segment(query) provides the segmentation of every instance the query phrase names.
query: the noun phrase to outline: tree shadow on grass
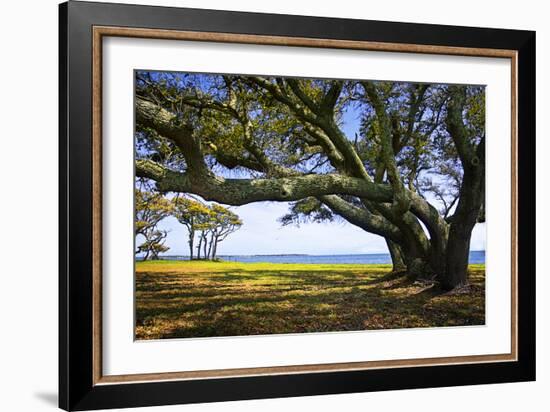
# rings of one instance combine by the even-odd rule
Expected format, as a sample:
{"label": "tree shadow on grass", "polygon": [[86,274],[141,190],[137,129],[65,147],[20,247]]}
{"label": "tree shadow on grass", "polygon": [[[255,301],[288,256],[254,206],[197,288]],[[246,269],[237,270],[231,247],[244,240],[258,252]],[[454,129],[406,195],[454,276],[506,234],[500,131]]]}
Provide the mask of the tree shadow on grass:
{"label": "tree shadow on grass", "polygon": [[[137,339],[233,336],[338,331],[468,325],[484,323],[484,294],[481,288],[471,295],[459,296],[445,296],[437,289],[418,286],[401,274],[389,273],[375,278],[342,272],[297,274],[266,272],[262,275],[244,276],[238,282],[224,281],[225,276],[216,276],[213,283],[211,274],[198,275],[199,280],[191,276],[159,275],[150,276],[148,284],[137,284]],[[155,279],[163,287],[151,289]],[[236,275],[228,274],[231,279]]]}
{"label": "tree shadow on grass", "polygon": [[198,273],[190,273],[184,274],[176,272],[158,273],[145,272],[137,274],[137,290],[162,290],[168,285],[172,285],[175,283],[188,283],[195,284],[195,277],[200,277],[204,283],[208,283],[212,286],[219,286],[223,287],[233,283],[252,282],[256,285],[264,285],[261,282],[265,280],[265,285],[269,285],[273,284],[273,279],[278,279],[276,285],[284,285],[286,280],[286,284],[293,285],[297,284],[307,286],[316,285],[339,284],[347,285],[356,284],[373,284],[395,279],[404,276],[401,272],[377,275],[371,273],[363,274],[355,272],[334,270],[330,272],[319,272],[315,271],[303,272],[296,272],[290,271],[286,272],[274,271],[256,271],[259,273],[253,275],[247,274],[243,274],[239,271],[232,270],[225,273],[214,273],[210,274]]}

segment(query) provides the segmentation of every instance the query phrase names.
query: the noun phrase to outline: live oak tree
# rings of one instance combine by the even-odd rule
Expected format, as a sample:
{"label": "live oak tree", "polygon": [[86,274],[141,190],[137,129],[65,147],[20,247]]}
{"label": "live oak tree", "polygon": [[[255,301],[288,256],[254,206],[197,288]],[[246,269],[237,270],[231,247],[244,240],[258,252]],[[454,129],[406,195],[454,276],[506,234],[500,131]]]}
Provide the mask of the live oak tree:
{"label": "live oak tree", "polygon": [[172,204],[160,194],[152,191],[135,189],[135,210],[136,214],[135,223],[135,231],[136,239],[143,239],[142,243],[137,247],[136,254],[142,253],[144,260],[155,260],[159,258],[159,254],[165,252],[170,249],[164,243],[167,235],[166,231],[158,229],[158,225],[160,221],[169,216],[172,211]]}
{"label": "live oak tree", "polygon": [[[294,202],[282,222],[291,222],[301,219],[325,220],[337,217],[385,239],[396,270],[406,270],[411,277],[437,279],[443,288],[450,289],[467,284],[468,253],[473,226],[484,217],[485,153],[484,88],[477,86],[439,85],[387,82],[327,80],[138,72],[136,84],[137,157],[136,170],[138,176],[152,180],[160,192],[192,193],[227,205],[240,205],[261,201]],[[345,128],[351,115],[361,125],[352,134]]]}

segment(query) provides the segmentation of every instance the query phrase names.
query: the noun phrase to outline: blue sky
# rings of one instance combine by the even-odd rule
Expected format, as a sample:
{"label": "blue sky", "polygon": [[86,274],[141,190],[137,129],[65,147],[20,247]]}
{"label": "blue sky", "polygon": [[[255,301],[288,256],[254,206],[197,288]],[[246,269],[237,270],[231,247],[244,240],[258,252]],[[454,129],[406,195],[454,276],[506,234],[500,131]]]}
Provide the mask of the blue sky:
{"label": "blue sky", "polygon": [[[231,235],[219,245],[218,255],[294,254],[310,254],[314,255],[333,254],[387,253],[387,249],[383,238],[365,231],[344,221],[338,221],[330,223],[307,223],[296,226],[282,226],[276,219],[287,212],[288,202],[261,202],[230,208],[241,217],[244,223],[241,229]],[[173,218],[168,218],[161,222],[160,228],[169,231],[165,244],[170,247],[167,255],[188,255],[187,232],[184,226],[180,224]],[[471,250],[485,250],[485,224],[477,224],[472,235]]]}

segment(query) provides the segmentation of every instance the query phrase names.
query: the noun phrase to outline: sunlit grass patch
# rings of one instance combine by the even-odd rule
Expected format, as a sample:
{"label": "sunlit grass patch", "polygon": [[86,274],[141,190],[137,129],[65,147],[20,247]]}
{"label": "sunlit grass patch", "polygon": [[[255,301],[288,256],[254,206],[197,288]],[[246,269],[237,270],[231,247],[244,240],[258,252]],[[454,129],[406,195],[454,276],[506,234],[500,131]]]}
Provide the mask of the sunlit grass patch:
{"label": "sunlit grass patch", "polygon": [[336,331],[470,325],[482,325],[485,321],[484,265],[470,265],[470,289],[464,294],[446,294],[422,284],[412,282],[404,276],[390,274],[391,265],[325,264],[289,264],[189,261],[136,262],[136,338],[143,339],[271,334]]}

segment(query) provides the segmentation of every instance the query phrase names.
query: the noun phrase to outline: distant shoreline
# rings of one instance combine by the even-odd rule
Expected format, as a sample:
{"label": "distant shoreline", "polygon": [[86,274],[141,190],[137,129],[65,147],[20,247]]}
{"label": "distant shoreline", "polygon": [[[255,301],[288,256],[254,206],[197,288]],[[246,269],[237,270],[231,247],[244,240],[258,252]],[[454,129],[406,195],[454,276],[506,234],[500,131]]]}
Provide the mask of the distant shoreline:
{"label": "distant shoreline", "polygon": [[[249,255],[225,255],[221,254],[216,257],[222,261],[248,263],[278,263],[317,264],[392,264],[390,253],[371,253],[369,254],[342,254],[320,255],[298,254],[267,254],[263,255],[259,254]],[[469,264],[485,264],[485,251],[471,251],[469,257]],[[189,261],[189,255],[162,255],[159,259],[173,261]],[[136,257],[136,260],[140,261],[142,257]]]}
{"label": "distant shoreline", "polygon": [[[290,257],[294,256],[299,257],[322,257],[355,256],[368,256],[391,255],[387,252],[379,252],[377,253],[351,253],[329,254],[245,254],[223,255],[219,255],[219,257]],[[160,258],[189,258],[189,255],[160,255]],[[485,253],[485,250],[471,250],[470,253]]]}

